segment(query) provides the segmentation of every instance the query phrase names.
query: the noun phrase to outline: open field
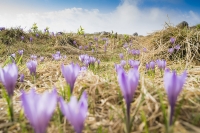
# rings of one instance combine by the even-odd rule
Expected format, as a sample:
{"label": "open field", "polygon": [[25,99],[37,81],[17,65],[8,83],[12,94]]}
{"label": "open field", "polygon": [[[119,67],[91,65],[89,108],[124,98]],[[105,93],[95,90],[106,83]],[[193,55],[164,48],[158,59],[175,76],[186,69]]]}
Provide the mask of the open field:
{"label": "open field", "polygon": [[[83,131],[85,133],[123,133],[126,129],[124,118],[124,114],[122,108],[125,108],[125,101],[118,82],[117,73],[115,69],[115,64],[120,64],[121,59],[118,54],[123,53],[126,64],[124,68],[127,72],[131,69],[128,63],[128,59],[137,60],[141,63],[138,67],[139,73],[139,83],[131,103],[130,114],[133,118],[131,133],[161,133],[166,132],[167,125],[165,120],[169,115],[169,107],[168,98],[164,86],[163,76],[157,66],[155,68],[155,73],[149,73],[146,68],[146,63],[160,59],[166,60],[166,68],[174,70],[181,75],[186,69],[187,75],[186,81],[180,94],[177,99],[174,117],[176,120],[172,127],[174,133],[200,133],[200,36],[200,30],[194,28],[191,30],[167,26],[162,30],[151,34],[147,36],[126,36],[122,35],[112,36],[103,35],[103,36],[90,34],[86,35],[81,35],[68,33],[52,36],[40,32],[38,38],[34,32],[26,33],[19,28],[0,31],[0,64],[2,68],[11,54],[16,53],[16,63],[20,57],[17,50],[24,50],[22,62],[18,64],[18,75],[24,74],[24,82],[19,82],[19,75],[15,88],[13,97],[14,115],[14,120],[12,123],[9,119],[7,103],[3,97],[4,86],[0,83],[0,132],[4,133],[30,133],[34,131],[25,116],[21,104],[21,90],[28,92],[31,88],[35,88],[36,92],[41,94],[45,91],[50,91],[55,87],[59,95],[62,95],[62,90],[66,88],[66,81],[62,74],[61,69],[62,64],[68,65],[72,62],[77,63],[81,66],[85,66],[79,59],[79,55],[86,54],[100,60],[100,65],[98,66],[96,61],[94,66],[88,68],[80,73],[76,80],[73,91],[73,96],[80,97],[81,93],[85,90],[88,96],[88,110]],[[60,114],[57,106],[49,123],[47,129],[48,133],[66,132],[70,133],[75,131],[67,120],[63,117],[59,118]],[[37,55],[37,66],[35,79],[31,76],[26,64],[32,54]],[[180,49],[176,50],[171,54],[167,50],[178,44],[180,45]],[[58,60],[53,59],[52,54],[54,54],[59,50],[62,58]],[[130,53],[124,45],[125,43],[129,50],[141,50],[138,55]],[[170,42],[171,37],[176,39],[175,43]],[[44,61],[40,61],[40,57],[44,57]],[[20,38],[24,35],[24,41]],[[66,95],[66,101],[70,99]],[[30,36],[33,40],[29,40]],[[98,37],[98,40],[93,39]]]}

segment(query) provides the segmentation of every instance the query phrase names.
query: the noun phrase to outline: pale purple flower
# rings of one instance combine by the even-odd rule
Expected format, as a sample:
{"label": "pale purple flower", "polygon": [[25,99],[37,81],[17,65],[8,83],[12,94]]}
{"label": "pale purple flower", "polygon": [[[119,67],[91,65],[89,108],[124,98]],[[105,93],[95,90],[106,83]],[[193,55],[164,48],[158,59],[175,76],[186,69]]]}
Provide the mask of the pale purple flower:
{"label": "pale purple flower", "polygon": [[14,58],[16,57],[16,54],[14,53],[10,55]]}
{"label": "pale purple flower", "polygon": [[125,60],[121,60],[120,63],[120,64],[123,68],[126,64],[126,61]]}
{"label": "pale purple flower", "polygon": [[82,46],[79,46],[80,51],[82,48]]}
{"label": "pale purple flower", "polygon": [[24,50],[23,52],[23,50],[19,50],[18,53],[21,55],[23,55]]}
{"label": "pale purple flower", "polygon": [[125,57],[124,56],[123,53],[120,53],[119,56],[121,60]]}
{"label": "pale purple flower", "polygon": [[82,95],[79,101],[77,99],[75,96],[71,96],[70,101],[66,104],[62,97],[61,96],[59,100],[60,106],[60,108],[62,112],[69,122],[73,127],[76,133],[81,133],[84,127],[84,122],[87,116],[88,106],[87,97],[87,93],[84,91],[82,94]]}
{"label": "pale purple flower", "polygon": [[168,51],[171,55],[174,51],[174,48],[169,48]]}
{"label": "pale purple flower", "polygon": [[94,49],[92,49],[92,53],[94,53]]}
{"label": "pale purple flower", "polygon": [[147,52],[147,49],[145,48],[143,48],[143,52]]}
{"label": "pale purple flower", "polygon": [[167,92],[168,99],[170,106],[170,120],[169,122],[171,126],[173,122],[172,116],[173,118],[175,106],[177,99],[178,96],[183,88],[183,86],[186,80],[187,74],[185,70],[182,74],[183,75],[178,76],[176,72],[174,71],[172,71],[171,73],[169,69],[166,69],[164,75],[164,83],[166,94]]}
{"label": "pale purple flower", "polygon": [[24,36],[21,36],[21,40],[23,41],[24,40]]}
{"label": "pale purple flower", "polygon": [[51,118],[56,107],[57,101],[57,92],[55,89],[51,92],[47,92],[46,90],[43,94],[37,94],[34,89],[31,89],[28,94],[24,94],[26,93],[22,91],[21,99],[22,103],[22,106],[24,110],[25,115],[33,128],[35,133],[45,133],[46,131],[46,129]]}
{"label": "pale purple flower", "polygon": [[33,40],[32,36],[31,38],[30,36],[30,42],[34,41]]}
{"label": "pale purple flower", "polygon": [[20,79],[19,80],[20,82],[24,82],[24,74],[20,74]]}
{"label": "pale purple flower", "polygon": [[68,84],[69,84],[71,93],[72,94],[74,86],[76,79],[77,78],[80,71],[80,66],[78,64],[74,64],[72,63],[68,65],[66,65],[66,66],[62,64],[61,67],[61,71],[63,76]]}
{"label": "pale purple flower", "polygon": [[180,45],[176,45],[174,48],[174,49],[179,50],[181,46]]}
{"label": "pale purple flower", "polygon": [[29,70],[31,75],[36,75],[36,73],[37,61],[33,60],[31,60],[25,64],[27,65],[27,66]]}
{"label": "pale purple flower", "polygon": [[166,61],[164,60],[157,60],[157,64],[159,69],[164,70],[166,66]]}
{"label": "pale purple flower", "polygon": [[60,60],[62,58],[60,54],[60,51],[57,51],[56,54],[52,54],[53,59],[56,60]]}
{"label": "pale purple flower", "polygon": [[9,96],[9,97],[13,96],[15,86],[17,81],[18,75],[18,69],[15,63],[11,63],[13,64],[9,64],[3,68],[0,68],[0,83],[1,81],[4,86]]}
{"label": "pale purple flower", "polygon": [[149,64],[149,68],[154,70],[155,68],[155,62],[153,61],[152,60]]}
{"label": "pale purple flower", "polygon": [[170,41],[173,45],[175,42],[175,38],[171,37],[170,40]]}
{"label": "pale purple flower", "polygon": [[81,71],[83,71],[87,70],[87,67],[86,66],[82,66],[81,69]]}
{"label": "pale purple flower", "polygon": [[127,75],[124,69],[119,67],[117,71],[117,74],[118,82],[124,98],[126,102],[127,112],[127,123],[129,127],[131,125],[129,125],[130,123],[130,109],[131,103],[139,82],[139,72],[137,68],[133,68],[129,70],[128,74]]}
{"label": "pale purple flower", "polygon": [[126,42],[123,46],[123,47],[127,49],[129,46]]}
{"label": "pale purple flower", "polygon": [[76,43],[75,39],[73,42],[74,46]]}
{"label": "pale purple flower", "polygon": [[36,60],[37,58],[37,56],[36,55],[32,55],[29,57],[33,60]]}
{"label": "pale purple flower", "polygon": [[36,37],[39,37],[39,35],[40,34],[36,33]]}
{"label": "pale purple flower", "polygon": [[134,67],[138,68],[140,63],[139,61],[135,60],[129,60],[129,63],[130,67],[134,68]]}
{"label": "pale purple flower", "polygon": [[95,39],[93,40],[98,41],[98,38],[96,37],[93,38]]}

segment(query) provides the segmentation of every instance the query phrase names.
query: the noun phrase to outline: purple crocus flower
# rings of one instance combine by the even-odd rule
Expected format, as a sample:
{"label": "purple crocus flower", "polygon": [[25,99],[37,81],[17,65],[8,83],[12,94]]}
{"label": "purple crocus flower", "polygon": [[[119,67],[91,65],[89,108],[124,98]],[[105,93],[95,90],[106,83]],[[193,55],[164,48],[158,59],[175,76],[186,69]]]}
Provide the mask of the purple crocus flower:
{"label": "purple crocus flower", "polygon": [[121,60],[125,57],[124,56],[123,53],[120,53],[119,56]]}
{"label": "purple crocus flower", "polygon": [[74,46],[76,43],[75,39],[73,42]]}
{"label": "purple crocus flower", "polygon": [[32,36],[31,38],[30,36],[30,42],[34,41],[33,40]]}
{"label": "purple crocus flower", "polygon": [[56,107],[57,101],[57,92],[55,89],[51,92],[50,93],[48,92],[47,91],[42,94],[36,94],[35,90],[33,89],[31,89],[28,94],[24,94],[26,93],[22,91],[21,99],[22,103],[22,106],[24,110],[24,112],[26,116],[34,130],[35,133],[45,133],[46,131],[46,129],[51,118]]}
{"label": "purple crocus flower", "polygon": [[126,61],[125,60],[121,60],[120,63],[123,68],[126,64]]}
{"label": "purple crocus flower", "polygon": [[24,82],[24,74],[20,74],[20,79],[19,80],[20,82]]}
{"label": "purple crocus flower", "polygon": [[2,83],[6,89],[7,93],[8,93],[9,97],[13,96],[15,86],[17,81],[18,75],[18,69],[15,63],[11,63],[13,64],[9,64],[3,68],[0,68],[0,82],[2,82]]}
{"label": "purple crocus flower", "polygon": [[129,70],[128,74],[127,75],[124,69],[119,67],[117,71],[118,82],[124,98],[126,102],[127,112],[126,111],[127,115],[127,125],[130,126],[130,109],[131,103],[137,87],[138,86],[139,78],[139,72],[137,68],[133,68]]}
{"label": "purple crocus flower", "polygon": [[37,61],[33,60],[31,60],[25,64],[27,65],[27,66],[29,70],[31,75],[36,75],[36,73]]}
{"label": "purple crocus flower", "polygon": [[157,64],[159,69],[162,70],[164,70],[166,66],[166,61],[164,60],[157,60]]}
{"label": "purple crocus flower", "polygon": [[60,106],[60,108],[62,112],[69,122],[73,127],[76,133],[81,133],[84,127],[84,122],[87,116],[88,106],[87,97],[87,93],[84,91],[82,94],[82,95],[79,101],[77,99],[75,96],[71,96],[70,101],[66,104],[62,97],[61,96],[59,100]]}
{"label": "purple crocus flower", "polygon": [[149,68],[153,70],[155,69],[155,62],[153,61],[152,60],[149,64]]}
{"label": "purple crocus flower", "polygon": [[174,114],[174,110],[178,95],[179,95],[182,89],[186,79],[187,75],[186,71],[184,71],[182,75],[178,76],[176,72],[174,71],[170,72],[170,70],[168,69],[166,69],[164,75],[164,84],[170,106],[170,122],[169,120],[170,125],[172,125],[173,119],[172,118]]}
{"label": "purple crocus flower", "polygon": [[174,51],[174,48],[169,48],[168,51],[171,55]]}
{"label": "purple crocus flower", "polygon": [[134,67],[138,68],[140,63],[139,61],[135,60],[129,60],[129,63],[130,67],[134,68]]}
{"label": "purple crocus flower", "polygon": [[143,52],[147,52],[147,49],[145,48],[143,48]]}
{"label": "purple crocus flower", "polygon": [[82,48],[82,46],[79,46],[80,51]]}
{"label": "purple crocus flower", "polygon": [[39,37],[39,35],[40,34],[36,33],[36,37]]}
{"label": "purple crocus flower", "polygon": [[61,70],[62,74],[64,77],[67,83],[69,84],[71,93],[72,94],[74,86],[76,79],[77,78],[80,71],[80,66],[77,64],[75,64],[71,63],[71,64],[66,66],[62,64],[61,66]]}
{"label": "purple crocus flower", "polygon": [[92,49],[92,53],[94,53],[94,49]]}
{"label": "purple crocus flower", "polygon": [[176,45],[174,48],[174,49],[179,50],[181,46],[180,45]]}
{"label": "purple crocus flower", "polygon": [[23,52],[23,50],[19,50],[18,53],[21,55],[23,55],[24,50]]}
{"label": "purple crocus flower", "polygon": [[170,41],[173,45],[175,42],[175,38],[171,37],[170,40]]}
{"label": "purple crocus flower", "polygon": [[93,40],[98,41],[98,38],[96,37],[93,38],[95,39]]}
{"label": "purple crocus flower", "polygon": [[24,40],[24,36],[21,36],[21,40],[23,41]]}
{"label": "purple crocus flower", "polygon": [[146,70],[149,70],[150,68],[149,64],[147,62],[146,64]]}

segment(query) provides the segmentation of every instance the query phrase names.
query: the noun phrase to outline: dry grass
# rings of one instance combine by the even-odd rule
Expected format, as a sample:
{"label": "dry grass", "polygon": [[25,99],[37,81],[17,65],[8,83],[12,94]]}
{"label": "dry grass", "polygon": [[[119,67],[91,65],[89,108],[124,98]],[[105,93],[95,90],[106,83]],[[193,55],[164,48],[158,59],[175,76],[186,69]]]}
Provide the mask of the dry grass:
{"label": "dry grass", "polygon": [[[58,40],[49,40],[49,42],[41,41],[41,44],[34,43],[32,44],[19,42],[7,49],[4,44],[0,44],[1,48],[0,52],[1,56],[0,62],[2,63],[5,59],[7,55],[20,49],[25,49],[24,63],[19,68],[19,73],[23,73],[25,76],[25,82],[22,83],[18,82],[16,87],[14,97],[15,120],[14,124],[8,121],[6,100],[0,98],[0,131],[12,133],[22,132],[22,124],[26,125],[27,130],[24,132],[30,132],[32,131],[30,126],[25,118],[20,119],[21,105],[20,97],[21,93],[20,90],[29,91],[31,87],[36,87],[36,91],[39,93],[50,90],[55,86],[58,91],[63,88],[66,83],[61,73],[60,69],[61,63],[68,64],[72,61],[78,62],[78,55],[87,53],[101,59],[100,69],[91,72],[91,70],[81,73],[76,81],[74,91],[74,95],[79,96],[83,90],[87,91],[89,99],[89,107],[88,116],[85,123],[84,133],[91,133],[95,132],[99,133],[103,132],[122,133],[125,126],[121,118],[123,117],[122,108],[124,101],[121,95],[114,68],[114,63],[119,62],[118,54],[124,50],[121,48],[121,44],[118,43],[119,47],[112,50],[113,39],[110,39],[108,50],[106,54],[103,51],[103,45],[100,45],[98,54],[95,54],[89,51],[78,50],[77,48],[70,45],[60,46]],[[159,97],[159,93],[164,100],[163,103],[168,108],[168,102],[163,83],[163,78],[156,68],[156,77],[148,77],[145,71],[145,66],[144,64],[150,61],[162,58],[167,60],[167,67],[174,69],[179,69],[179,73],[186,69],[188,74],[187,80],[183,90],[178,98],[177,105],[183,103],[180,110],[180,114],[177,119],[174,128],[174,133],[200,133],[200,84],[199,47],[199,35],[200,31],[194,30],[183,30],[172,27],[167,28],[145,37],[134,37],[132,48],[142,49],[144,47],[148,49],[148,53],[142,53],[140,57],[139,57],[141,64],[139,68],[140,74],[140,82],[134,97],[131,107],[131,115],[135,114],[133,124],[132,133],[140,133],[144,132],[145,124],[141,118],[141,112],[144,111],[147,121],[148,128],[150,133],[163,133],[165,130],[165,126],[163,120],[163,114],[161,110],[161,103]],[[45,63],[39,63],[37,70],[37,78],[35,83],[33,82],[25,65],[25,63],[28,59],[29,55],[33,53],[40,56],[45,56]],[[47,132],[73,132],[72,128],[66,120],[63,124],[59,124],[53,116],[48,128]],[[167,51],[171,46],[169,40],[172,36],[176,38],[176,44],[181,44],[182,57],[176,57],[176,60],[171,59]],[[67,59],[59,61],[53,61],[50,55],[56,51],[61,51],[61,54],[67,54]],[[71,37],[78,42],[78,46],[86,44],[86,42],[91,41],[93,36],[86,38],[76,35]],[[136,110],[140,104],[138,113]],[[119,42],[118,38],[115,42]],[[0,86],[1,90],[4,87]]]}

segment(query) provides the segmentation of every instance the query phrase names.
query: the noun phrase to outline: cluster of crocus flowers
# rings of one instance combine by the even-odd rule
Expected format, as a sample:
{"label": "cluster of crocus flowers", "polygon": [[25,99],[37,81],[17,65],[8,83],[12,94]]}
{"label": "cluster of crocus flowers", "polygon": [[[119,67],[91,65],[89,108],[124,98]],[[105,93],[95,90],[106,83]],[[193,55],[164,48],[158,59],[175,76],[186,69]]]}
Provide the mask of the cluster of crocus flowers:
{"label": "cluster of crocus flowers", "polygon": [[128,75],[122,67],[118,67],[117,70],[117,76],[120,87],[121,90],[126,103],[126,110],[127,108],[126,115],[127,115],[126,120],[127,132],[131,132],[129,131],[130,129],[130,113],[131,103],[139,82],[139,72],[137,68],[131,68],[128,73]]}
{"label": "cluster of crocus flowers", "polygon": [[146,64],[146,68],[147,70],[152,69],[150,70],[155,70],[155,63],[156,62],[152,61]]}
{"label": "cluster of crocus flowers", "polygon": [[134,68],[138,68],[140,63],[140,61],[136,60],[131,60],[130,58],[129,63],[130,67],[132,68],[136,67]]}
{"label": "cluster of crocus flowers", "polygon": [[25,115],[29,121],[35,132],[36,133],[45,133],[46,131],[46,129],[51,118],[56,107],[57,101],[57,92],[55,89],[51,92],[50,93],[48,92],[47,91],[42,94],[37,94],[34,89],[31,89],[27,95],[25,92],[22,92],[21,98],[22,104],[22,106],[24,110]]}
{"label": "cluster of crocus flowers", "polygon": [[35,76],[36,74],[37,61],[35,60],[31,60],[26,63],[26,64],[30,72],[30,74]]}
{"label": "cluster of crocus flowers", "polygon": [[82,95],[79,101],[77,99],[75,96],[71,96],[70,101],[66,104],[62,97],[60,97],[59,101],[61,110],[64,115],[71,125],[73,126],[76,133],[81,133],[84,127],[84,122],[87,116],[88,105],[87,100],[87,95],[85,91],[82,94]]}
{"label": "cluster of crocus flowers", "polygon": [[181,75],[178,76],[176,72],[174,71],[170,72],[170,70],[168,69],[166,69],[164,75],[164,86],[167,94],[170,107],[170,115],[169,124],[172,125],[173,123],[173,118],[175,106],[177,99],[177,98],[181,91],[186,80],[187,74],[185,70]]}
{"label": "cluster of crocus flowers", "polygon": [[70,88],[70,94],[72,94],[74,86],[76,79],[78,76],[81,69],[79,65],[77,64],[72,63],[68,65],[66,65],[66,66],[62,64],[61,66],[61,70],[62,74]]}
{"label": "cluster of crocus flowers", "polygon": [[57,51],[56,53],[52,55],[53,59],[56,60],[60,60],[62,57],[60,53],[60,51]]}
{"label": "cluster of crocus flowers", "polygon": [[132,49],[131,52],[133,55],[140,55],[140,50]]}
{"label": "cluster of crocus flowers", "polygon": [[88,67],[89,66],[94,66],[96,61],[98,60],[95,58],[95,57],[87,55],[88,54],[83,54],[85,55],[81,55],[80,54],[79,59],[84,65]]}

